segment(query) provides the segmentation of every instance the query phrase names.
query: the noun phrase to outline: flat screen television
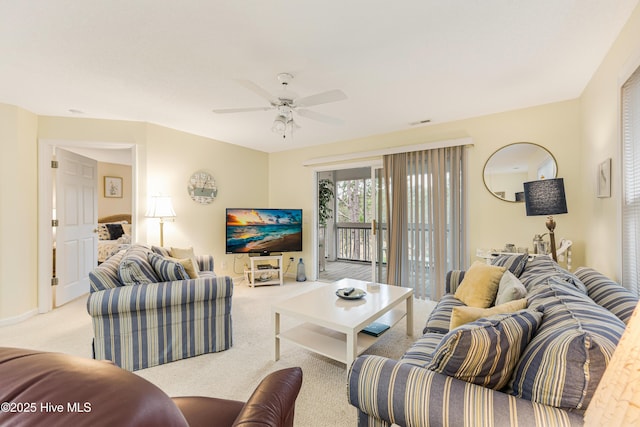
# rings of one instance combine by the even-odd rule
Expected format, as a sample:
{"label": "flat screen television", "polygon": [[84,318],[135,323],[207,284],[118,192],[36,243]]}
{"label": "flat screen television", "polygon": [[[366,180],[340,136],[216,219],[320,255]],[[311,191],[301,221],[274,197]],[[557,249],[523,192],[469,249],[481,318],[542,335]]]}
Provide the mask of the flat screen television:
{"label": "flat screen television", "polygon": [[226,208],[226,253],[241,253],[266,255],[277,252],[293,252],[302,251],[302,209],[270,209],[248,208]]}

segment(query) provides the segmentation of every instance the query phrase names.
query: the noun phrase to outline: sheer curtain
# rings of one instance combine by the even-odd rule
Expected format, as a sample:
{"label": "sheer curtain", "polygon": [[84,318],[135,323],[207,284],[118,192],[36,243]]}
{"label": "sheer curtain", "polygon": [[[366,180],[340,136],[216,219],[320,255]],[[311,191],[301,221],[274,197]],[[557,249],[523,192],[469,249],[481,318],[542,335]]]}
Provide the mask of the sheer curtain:
{"label": "sheer curtain", "polygon": [[387,283],[414,288],[416,298],[438,300],[444,293],[444,280],[448,270],[462,268],[466,251],[466,215],[464,180],[465,161],[463,145],[429,150],[387,155],[383,159],[388,225],[387,243],[388,253]]}
{"label": "sheer curtain", "polygon": [[640,293],[639,261],[640,253],[640,67],[631,76],[622,87],[622,103],[623,185],[622,232],[622,241],[623,245],[622,256],[622,284],[637,295]]}

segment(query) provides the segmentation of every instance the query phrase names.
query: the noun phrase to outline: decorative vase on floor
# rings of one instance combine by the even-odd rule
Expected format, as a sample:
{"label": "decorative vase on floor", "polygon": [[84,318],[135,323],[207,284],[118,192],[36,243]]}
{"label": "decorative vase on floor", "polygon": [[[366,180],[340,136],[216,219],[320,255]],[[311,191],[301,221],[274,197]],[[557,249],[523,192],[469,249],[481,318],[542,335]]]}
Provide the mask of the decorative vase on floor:
{"label": "decorative vase on floor", "polygon": [[306,281],[305,268],[302,257],[301,259],[300,257],[297,267],[297,272],[296,281],[301,282]]}

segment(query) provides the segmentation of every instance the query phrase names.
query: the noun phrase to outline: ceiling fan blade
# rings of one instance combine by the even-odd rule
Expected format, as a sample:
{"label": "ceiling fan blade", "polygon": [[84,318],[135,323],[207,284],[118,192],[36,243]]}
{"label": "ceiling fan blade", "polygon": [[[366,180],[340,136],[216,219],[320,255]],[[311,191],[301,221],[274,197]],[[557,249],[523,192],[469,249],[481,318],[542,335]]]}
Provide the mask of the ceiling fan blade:
{"label": "ceiling fan blade", "polygon": [[294,110],[301,116],[328,124],[339,125],[345,123],[340,119],[329,116],[314,111],[303,109],[298,110]]}
{"label": "ceiling fan blade", "polygon": [[245,112],[262,111],[266,111],[271,109],[271,107],[250,107],[248,108],[236,108],[220,109],[216,109],[212,110],[213,112],[218,114],[237,113]]}
{"label": "ceiling fan blade", "polygon": [[263,98],[267,100],[270,104],[274,105],[278,105],[278,98],[267,91],[261,87],[251,81],[242,79],[235,80],[241,85],[247,89],[253,92]]}
{"label": "ceiling fan blade", "polygon": [[339,101],[347,99],[346,94],[340,90],[336,89],[301,98],[295,100],[295,105],[298,107],[308,107],[328,103]]}

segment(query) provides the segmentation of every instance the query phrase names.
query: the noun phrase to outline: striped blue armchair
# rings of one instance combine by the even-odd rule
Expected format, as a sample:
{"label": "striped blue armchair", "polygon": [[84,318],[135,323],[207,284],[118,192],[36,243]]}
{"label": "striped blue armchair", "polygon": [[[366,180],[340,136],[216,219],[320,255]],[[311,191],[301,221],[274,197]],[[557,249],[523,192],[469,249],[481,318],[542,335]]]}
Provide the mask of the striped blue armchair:
{"label": "striped blue armchair", "polygon": [[94,335],[93,346],[95,358],[110,360],[122,368],[132,371],[207,353],[223,351],[232,346],[232,320],[231,313],[233,289],[233,282],[229,276],[216,276],[213,272],[213,256],[195,256],[194,260],[198,265],[198,278],[188,278],[184,268],[180,268],[177,261],[157,255],[146,246],[134,245],[115,254],[90,273],[91,290],[87,303],[87,309],[92,318]]}

